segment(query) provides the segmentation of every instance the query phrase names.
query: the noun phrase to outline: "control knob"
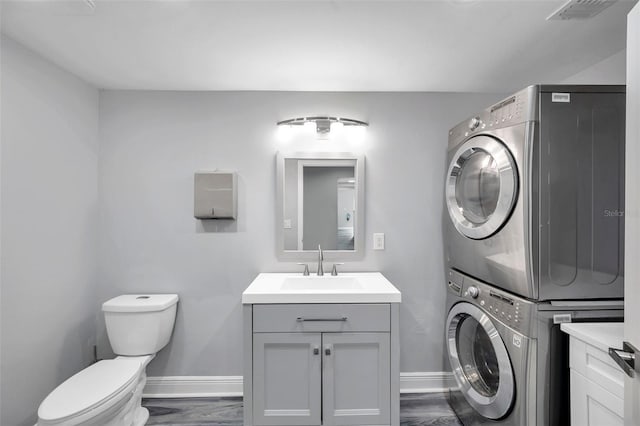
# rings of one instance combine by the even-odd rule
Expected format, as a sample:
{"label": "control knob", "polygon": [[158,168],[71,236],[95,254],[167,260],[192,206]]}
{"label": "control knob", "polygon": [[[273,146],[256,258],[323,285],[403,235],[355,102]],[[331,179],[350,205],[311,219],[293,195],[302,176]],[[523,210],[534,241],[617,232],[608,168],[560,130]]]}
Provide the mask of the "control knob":
{"label": "control knob", "polygon": [[474,286],[470,286],[467,291],[470,296],[475,299],[479,296],[479,290],[478,288]]}
{"label": "control knob", "polygon": [[471,119],[469,123],[469,128],[472,132],[474,130],[480,125],[481,121],[479,117],[475,117]]}

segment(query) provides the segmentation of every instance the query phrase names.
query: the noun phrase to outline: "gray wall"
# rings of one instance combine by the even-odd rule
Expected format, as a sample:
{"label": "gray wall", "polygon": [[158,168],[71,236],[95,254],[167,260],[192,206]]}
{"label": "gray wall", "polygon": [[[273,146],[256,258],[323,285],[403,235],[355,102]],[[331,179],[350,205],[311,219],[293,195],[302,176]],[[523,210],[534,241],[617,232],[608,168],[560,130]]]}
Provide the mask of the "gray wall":
{"label": "gray wall", "polygon": [[[99,293],[101,301],[124,292],[178,292],[181,299],[173,340],[149,366],[149,375],[241,375],[241,293],[259,272],[300,270],[294,263],[278,263],[275,253],[275,157],[276,151],[327,150],[357,151],[366,155],[366,252],[363,260],[345,265],[341,269],[355,271],[380,270],[402,291],[401,322],[401,371],[441,371],[444,287],[441,230],[444,167],[448,128],[498,99],[501,95],[412,93],[189,92],[102,91],[100,98],[100,220],[95,224],[100,233]],[[308,113],[332,114],[370,121],[366,139],[361,145],[343,145],[327,141],[278,143],[275,121]],[[195,220],[192,212],[193,174],[197,169],[236,169],[239,176],[238,223],[202,222]],[[386,233],[386,251],[372,251],[372,232]],[[100,355],[110,355],[104,331],[100,332]]]}
{"label": "gray wall", "polygon": [[98,91],[74,76],[62,70],[7,38],[2,37],[1,93],[2,97],[1,213],[2,245],[1,276],[1,370],[2,410],[0,424],[9,426],[34,425],[37,406],[47,394],[65,379],[90,364],[95,336],[95,318],[99,308],[96,289],[97,245]]}
{"label": "gray wall", "polygon": [[338,225],[337,208],[338,204],[337,193],[337,182],[339,178],[354,177],[355,167],[303,167],[304,202],[303,211],[303,250],[316,250],[319,244],[326,249],[338,250],[338,240],[337,235]]}
{"label": "gray wall", "polygon": [[567,78],[560,82],[562,84],[626,84],[626,49],[623,50],[585,69]]}

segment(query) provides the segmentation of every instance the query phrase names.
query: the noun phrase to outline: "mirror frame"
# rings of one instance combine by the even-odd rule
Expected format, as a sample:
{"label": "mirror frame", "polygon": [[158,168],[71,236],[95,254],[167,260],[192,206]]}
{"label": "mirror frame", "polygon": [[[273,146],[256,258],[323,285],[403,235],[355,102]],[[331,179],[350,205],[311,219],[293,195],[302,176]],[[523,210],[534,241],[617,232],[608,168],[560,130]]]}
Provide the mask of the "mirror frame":
{"label": "mirror frame", "polygon": [[285,183],[284,179],[285,159],[311,160],[355,160],[356,196],[356,208],[354,236],[355,237],[354,250],[323,250],[325,261],[351,261],[360,260],[364,257],[365,241],[365,156],[347,152],[298,152],[286,153],[278,152],[276,156],[276,236],[276,250],[277,258],[282,261],[303,261],[311,263],[317,262],[318,250],[284,250],[284,193]]}

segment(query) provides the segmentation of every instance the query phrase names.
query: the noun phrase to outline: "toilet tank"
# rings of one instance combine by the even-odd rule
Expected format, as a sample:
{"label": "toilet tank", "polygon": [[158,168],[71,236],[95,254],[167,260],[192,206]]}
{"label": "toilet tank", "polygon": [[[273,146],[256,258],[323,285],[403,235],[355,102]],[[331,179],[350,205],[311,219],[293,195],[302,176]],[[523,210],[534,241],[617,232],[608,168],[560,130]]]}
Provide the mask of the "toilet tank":
{"label": "toilet tank", "polygon": [[178,294],[135,294],[131,295],[122,295],[109,300],[102,304],[108,337],[115,354],[127,356],[151,355],[156,353],[168,343],[172,334],[175,321],[178,298]]}

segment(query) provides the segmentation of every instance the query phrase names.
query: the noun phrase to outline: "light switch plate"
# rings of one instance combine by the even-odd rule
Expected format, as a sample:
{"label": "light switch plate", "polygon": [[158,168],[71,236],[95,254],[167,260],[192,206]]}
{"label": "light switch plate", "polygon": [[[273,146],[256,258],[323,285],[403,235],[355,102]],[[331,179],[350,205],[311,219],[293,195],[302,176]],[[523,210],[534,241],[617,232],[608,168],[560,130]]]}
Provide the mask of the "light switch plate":
{"label": "light switch plate", "polygon": [[284,229],[290,229],[292,228],[292,224],[291,219],[284,219],[283,224]]}
{"label": "light switch plate", "polygon": [[373,236],[373,249],[376,250],[384,250],[385,248],[385,234],[383,233],[374,233]]}

